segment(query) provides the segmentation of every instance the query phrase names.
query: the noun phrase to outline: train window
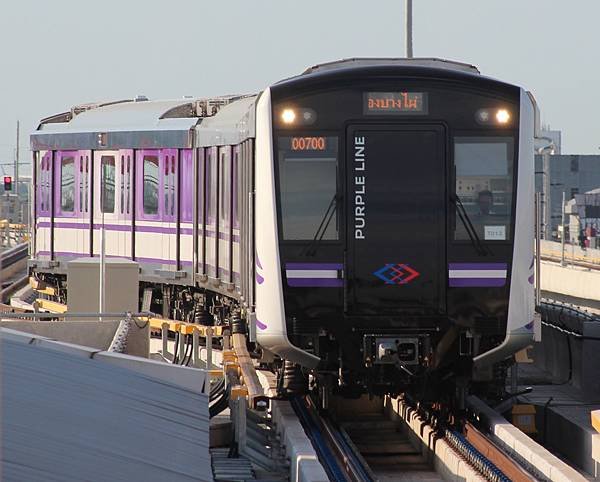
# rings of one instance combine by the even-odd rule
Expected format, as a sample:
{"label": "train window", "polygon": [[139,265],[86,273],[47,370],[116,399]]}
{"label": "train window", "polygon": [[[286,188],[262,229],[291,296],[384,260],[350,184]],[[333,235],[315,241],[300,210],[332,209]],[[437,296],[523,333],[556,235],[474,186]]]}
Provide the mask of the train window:
{"label": "train window", "polygon": [[85,157],[85,173],[86,185],[84,195],[85,203],[84,201],[85,213],[89,212],[89,202],[90,180],[90,170],[89,157],[87,154]]}
{"label": "train window", "polygon": [[215,197],[216,193],[217,175],[217,166],[216,162],[217,158],[213,148],[208,151],[208,156],[206,166],[206,170],[207,184],[206,188],[207,192],[208,216],[207,224],[215,227],[216,221],[216,201]]}
{"label": "train window", "polygon": [[52,155],[50,151],[47,154],[43,156],[41,160],[40,172],[40,211],[46,213],[50,212],[50,196],[51,174],[51,165]]}
{"label": "train window", "polygon": [[74,212],[75,206],[75,157],[62,157],[61,162],[61,212]]}
{"label": "train window", "polygon": [[234,226],[235,228],[239,228],[239,198],[238,194],[240,186],[239,185],[239,175],[240,163],[239,159],[240,147],[238,144],[235,148],[232,170],[233,168],[233,178],[232,182],[233,186],[233,207],[232,214]]}
{"label": "train window", "polygon": [[143,169],[143,208],[144,214],[151,215],[156,215],[158,212],[159,198],[158,194],[159,178],[159,161],[157,156],[144,156]]}
{"label": "train window", "polygon": [[88,176],[88,156],[80,155],[79,160],[79,170],[80,174],[79,181],[79,197],[80,209],[79,209],[81,213],[88,213],[88,189],[89,185]]}
{"label": "train window", "polygon": [[[338,137],[280,137],[279,142],[279,175],[283,236],[285,240],[339,240],[336,206]],[[296,139],[308,140],[308,147],[302,147]],[[312,139],[320,139],[313,147]]]}
{"label": "train window", "polygon": [[126,174],[125,178],[126,194],[125,198],[126,206],[126,213],[130,215],[131,189],[131,156],[127,154],[126,163]]}
{"label": "train window", "polygon": [[176,172],[176,165],[175,156],[171,156],[170,179],[170,208],[169,215],[174,218],[175,214],[175,210],[176,198],[175,194]]}
{"label": "train window", "polygon": [[456,177],[456,218],[454,240],[470,240],[474,233],[483,241],[505,241],[510,239],[511,226],[514,143],[512,138],[504,137],[455,137],[454,142],[454,158]]}
{"label": "train window", "polygon": [[84,164],[83,159],[85,158],[81,155],[80,157],[79,155],[79,172],[80,170],[79,179],[79,198],[80,212],[84,212],[84,192],[85,188],[84,184],[85,182],[83,168],[84,170]]}
{"label": "train window", "polygon": [[123,214],[124,212],[125,205],[124,198],[126,194],[125,193],[125,156],[121,154],[121,159],[120,170],[121,174],[120,179],[120,190],[119,188],[120,196],[120,213]]}
{"label": "train window", "polygon": [[101,156],[101,211],[104,213],[114,213],[115,207],[115,156]]}
{"label": "train window", "polygon": [[220,187],[219,194],[220,192],[219,206],[220,220],[226,227],[229,220],[231,187],[230,185],[231,169],[229,156],[224,152],[222,151],[220,161]]}

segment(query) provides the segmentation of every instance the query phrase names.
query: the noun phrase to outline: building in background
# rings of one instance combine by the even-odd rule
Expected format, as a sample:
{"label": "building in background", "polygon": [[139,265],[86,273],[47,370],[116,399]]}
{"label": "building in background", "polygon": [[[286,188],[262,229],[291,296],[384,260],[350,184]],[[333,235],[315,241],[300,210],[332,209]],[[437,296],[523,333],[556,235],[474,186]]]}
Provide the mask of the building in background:
{"label": "building in background", "polygon": [[[549,155],[549,173],[550,187],[549,194],[550,208],[551,238],[559,239],[558,227],[562,221],[562,193],[565,192],[565,198],[568,203],[575,195],[585,193],[600,188],[600,155]],[[536,192],[543,192],[543,181],[544,175],[543,164],[543,156],[538,154],[535,158],[536,186]]]}

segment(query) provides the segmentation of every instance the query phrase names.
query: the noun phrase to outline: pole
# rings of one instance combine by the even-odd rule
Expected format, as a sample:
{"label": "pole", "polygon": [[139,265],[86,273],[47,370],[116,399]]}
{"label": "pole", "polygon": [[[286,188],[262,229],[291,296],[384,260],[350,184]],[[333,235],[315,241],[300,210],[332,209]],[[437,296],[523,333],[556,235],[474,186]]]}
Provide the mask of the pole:
{"label": "pole", "polygon": [[20,138],[20,123],[21,122],[17,121],[16,139],[16,143],[15,174],[14,172],[15,178],[16,194],[19,195],[19,172],[20,150],[19,146]]}
{"label": "pole", "polygon": [[542,215],[541,210],[541,193],[535,193],[535,223],[536,227],[535,232],[535,303],[537,307],[540,303],[541,299],[541,245],[541,240],[542,225],[541,221]]}
{"label": "pole", "polygon": [[563,191],[562,194],[562,222],[561,220],[562,225],[561,248],[561,265],[565,267],[565,236],[566,232],[565,227],[565,212],[566,208],[565,203],[565,191]]}
{"label": "pole", "polygon": [[[105,236],[104,213],[104,187],[106,182],[102,165],[100,165],[101,174],[100,193],[101,226],[100,233],[101,237],[100,258],[99,294],[99,312],[103,314],[105,307]],[[103,321],[101,317],[99,321]]]}
{"label": "pole", "polygon": [[551,187],[550,164],[550,152],[545,149],[542,155],[543,161],[543,170],[544,174],[543,179],[543,214],[542,212],[543,239],[552,239],[551,200]]}
{"label": "pole", "polygon": [[405,32],[406,36],[405,40],[406,52],[406,58],[413,58],[413,50],[412,27],[412,0],[405,0],[405,4],[406,8],[405,15],[406,25]]}

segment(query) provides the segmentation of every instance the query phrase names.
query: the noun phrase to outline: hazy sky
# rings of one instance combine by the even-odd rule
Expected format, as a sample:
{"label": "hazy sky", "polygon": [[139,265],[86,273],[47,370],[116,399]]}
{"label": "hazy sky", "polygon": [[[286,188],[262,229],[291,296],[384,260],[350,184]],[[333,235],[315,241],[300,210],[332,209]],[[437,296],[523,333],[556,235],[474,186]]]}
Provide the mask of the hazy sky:
{"label": "hazy sky", "polygon": [[[305,0],[301,2],[278,0],[100,0],[3,0],[0,12],[0,163],[12,162],[15,143],[15,125],[18,118],[22,122],[22,160],[29,161],[28,136],[40,118],[69,109],[72,105],[92,101],[130,98],[142,93],[151,98],[178,98],[184,95],[212,95],[258,91],[271,83],[294,74],[315,63],[353,56],[404,56],[404,0]],[[534,92],[541,109],[543,122],[563,131],[563,153],[599,153],[600,139],[597,117],[600,103],[600,69],[599,38],[600,0],[414,0],[414,56],[435,56],[476,64],[484,74],[519,84]]]}

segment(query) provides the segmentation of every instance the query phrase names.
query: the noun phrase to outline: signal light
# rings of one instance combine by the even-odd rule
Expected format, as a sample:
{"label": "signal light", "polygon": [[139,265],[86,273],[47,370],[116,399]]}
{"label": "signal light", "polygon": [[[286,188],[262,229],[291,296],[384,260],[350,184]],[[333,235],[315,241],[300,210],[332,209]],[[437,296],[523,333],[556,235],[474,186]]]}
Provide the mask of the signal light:
{"label": "signal light", "polygon": [[4,180],[3,178],[4,184],[4,191],[12,191],[12,177],[10,176],[4,176]]}

